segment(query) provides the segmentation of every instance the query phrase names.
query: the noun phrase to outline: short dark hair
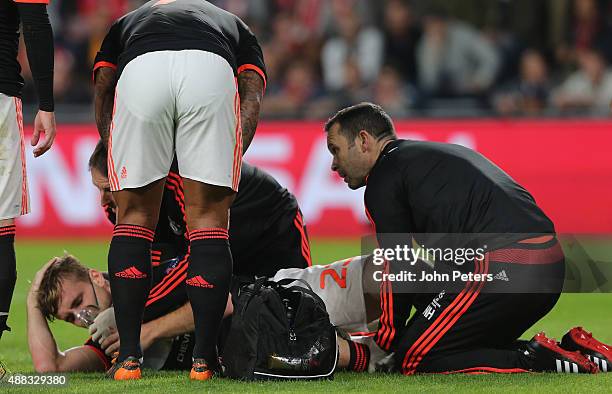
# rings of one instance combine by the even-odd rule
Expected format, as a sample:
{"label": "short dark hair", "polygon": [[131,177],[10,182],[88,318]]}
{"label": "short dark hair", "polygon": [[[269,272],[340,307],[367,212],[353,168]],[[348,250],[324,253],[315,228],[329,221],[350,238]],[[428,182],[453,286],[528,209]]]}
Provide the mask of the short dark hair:
{"label": "short dark hair", "polygon": [[387,137],[395,137],[396,135],[393,123],[389,115],[385,112],[381,106],[367,102],[364,102],[345,108],[339,111],[328,120],[325,125],[325,131],[328,132],[335,124],[339,124],[340,128],[340,132],[346,136],[348,140],[352,143],[361,130],[365,130],[378,140]]}
{"label": "short dark hair", "polygon": [[108,161],[107,153],[107,149],[101,140],[99,140],[90,158],[88,163],[90,172],[94,168],[103,174],[108,174],[108,166],[107,159]]}

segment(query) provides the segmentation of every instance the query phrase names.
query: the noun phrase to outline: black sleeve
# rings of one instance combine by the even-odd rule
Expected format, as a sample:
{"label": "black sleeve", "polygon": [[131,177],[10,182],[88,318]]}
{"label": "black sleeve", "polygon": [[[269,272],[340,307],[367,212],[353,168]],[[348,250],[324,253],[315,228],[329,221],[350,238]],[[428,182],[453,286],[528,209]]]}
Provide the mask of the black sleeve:
{"label": "black sleeve", "polygon": [[237,19],[239,37],[237,59],[238,74],[243,71],[252,70],[258,73],[263,79],[265,84],[267,79],[263,52],[255,36],[246,24],[239,19]]}
{"label": "black sleeve", "polygon": [[115,22],[112,26],[102,42],[100,50],[97,53],[95,58],[93,70],[94,76],[97,69],[101,67],[110,67],[116,69],[117,67],[119,55],[121,54],[122,48],[120,40],[120,31],[119,22]]}
{"label": "black sleeve", "polygon": [[22,22],[24,39],[26,45],[29,64],[31,69],[39,100],[39,106],[40,110],[51,112],[54,111],[53,80],[54,60],[54,53],[53,34],[46,8],[46,4],[42,3],[17,3],[20,16]]}

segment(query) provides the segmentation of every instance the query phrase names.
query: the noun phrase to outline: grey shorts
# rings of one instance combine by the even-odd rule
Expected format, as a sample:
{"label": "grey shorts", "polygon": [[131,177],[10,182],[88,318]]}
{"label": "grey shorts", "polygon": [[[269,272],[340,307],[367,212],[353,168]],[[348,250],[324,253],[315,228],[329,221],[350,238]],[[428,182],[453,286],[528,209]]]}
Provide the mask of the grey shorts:
{"label": "grey shorts", "polygon": [[181,177],[209,184],[227,187],[237,190],[239,182],[242,156],[242,145],[239,108],[240,102],[233,70],[226,60],[213,53],[197,50],[149,52],[138,57],[127,64],[117,84],[114,111],[109,142],[109,181],[113,191],[144,186],[167,176],[174,154],[178,160]]}
{"label": "grey shorts", "polygon": [[23,125],[22,103],[19,98],[11,97],[0,93],[0,220],[7,219],[12,219],[28,213],[30,209],[26,171],[25,148]]}

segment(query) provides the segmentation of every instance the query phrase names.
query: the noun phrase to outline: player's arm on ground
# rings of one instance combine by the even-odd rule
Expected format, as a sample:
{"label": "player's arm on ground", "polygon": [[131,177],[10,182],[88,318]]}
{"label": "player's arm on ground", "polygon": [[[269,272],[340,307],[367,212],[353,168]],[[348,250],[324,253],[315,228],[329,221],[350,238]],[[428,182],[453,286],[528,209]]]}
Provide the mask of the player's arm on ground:
{"label": "player's arm on ground", "polygon": [[141,334],[141,344],[144,349],[148,348],[151,344],[157,340],[165,338],[171,338],[194,330],[195,328],[191,304],[188,302],[182,306],[175,310],[159,318],[146,323],[142,325]]}
{"label": "player's arm on ground", "polygon": [[[141,330],[140,342],[143,351],[147,350],[154,342],[161,339],[172,338],[189,332],[193,332],[195,328],[191,304],[188,302],[177,309],[167,314],[143,324]],[[103,340],[100,344],[106,355],[110,355],[119,350],[120,343],[118,333],[115,331]],[[224,316],[227,317],[233,313],[233,307],[230,296],[228,299]]]}
{"label": "player's arm on ground", "polygon": [[34,126],[34,131],[31,142],[32,146],[36,146],[39,142],[41,132],[45,134],[44,140],[34,150],[34,156],[39,156],[49,150],[55,138],[56,130],[54,111],[53,78],[54,62],[54,53],[53,34],[46,8],[48,1],[18,0],[17,4],[20,16],[27,55],[39,101],[39,111],[36,116]]}
{"label": "player's arm on ground", "polygon": [[108,147],[108,141],[113,113],[117,77],[116,73],[119,54],[121,53],[121,47],[119,35],[120,31],[116,22],[111,27],[102,44],[96,56],[93,70],[94,90],[94,107],[96,123],[100,136],[105,146]]}
{"label": "player's arm on ground", "polygon": [[247,150],[251,143],[255,134],[259,118],[260,110],[266,83],[266,76],[265,65],[262,51],[255,36],[247,26],[242,21],[238,20],[239,39],[237,56],[238,76],[238,88],[240,99],[240,120],[242,129],[243,149],[243,154]]}
{"label": "player's arm on ground", "polygon": [[47,321],[38,307],[37,298],[38,285],[49,263],[48,262],[36,275],[27,297],[27,331],[29,351],[30,351],[35,371],[39,373],[76,371],[102,371],[105,367],[104,363],[92,348],[85,346],[81,346],[69,349],[63,352],[59,350]]}
{"label": "player's arm on ground", "polygon": [[[141,334],[141,343],[145,349],[144,344],[151,345],[155,340],[167,338],[172,338],[179,335],[193,331],[195,328],[191,304],[188,302],[177,309],[159,318],[146,323],[142,325]],[[230,294],[228,298],[224,314],[224,318],[233,313],[233,307]]]}
{"label": "player's arm on ground", "polygon": [[[142,350],[145,351],[156,341],[160,339],[171,338],[185,333],[192,332],[195,328],[191,304],[188,302],[177,309],[161,317],[143,324],[141,328],[140,342]],[[110,335],[101,340],[100,345],[106,355],[110,355],[119,350],[120,342],[117,330],[112,330]]]}

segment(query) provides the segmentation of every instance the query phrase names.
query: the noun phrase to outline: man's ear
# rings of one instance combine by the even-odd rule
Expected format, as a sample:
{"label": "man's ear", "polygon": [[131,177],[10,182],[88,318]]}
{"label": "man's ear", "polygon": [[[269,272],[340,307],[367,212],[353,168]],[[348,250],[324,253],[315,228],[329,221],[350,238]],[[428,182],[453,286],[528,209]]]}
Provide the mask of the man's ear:
{"label": "man's ear", "polygon": [[105,279],[100,271],[98,271],[94,269],[89,269],[89,274],[91,281],[95,284],[100,287],[103,287],[105,283]]}
{"label": "man's ear", "polygon": [[360,150],[364,153],[370,149],[371,149],[372,137],[366,130],[360,130],[357,137]]}

